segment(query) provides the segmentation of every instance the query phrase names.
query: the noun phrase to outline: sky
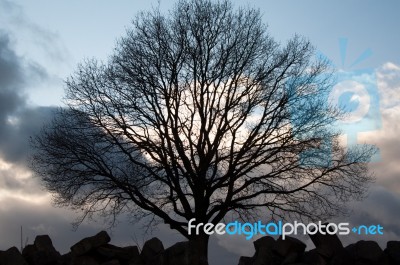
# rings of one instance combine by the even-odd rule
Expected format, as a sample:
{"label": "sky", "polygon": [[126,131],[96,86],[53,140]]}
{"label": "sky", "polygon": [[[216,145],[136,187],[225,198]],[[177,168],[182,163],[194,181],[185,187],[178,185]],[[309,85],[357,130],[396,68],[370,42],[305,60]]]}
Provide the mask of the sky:
{"label": "sky", "polygon": [[[92,235],[105,227],[101,220],[85,222],[74,232],[71,225],[77,215],[66,209],[55,208],[51,203],[51,197],[42,187],[38,178],[34,177],[27,166],[30,152],[29,137],[38,133],[45,122],[49,120],[57,106],[62,106],[64,80],[75,71],[77,64],[87,58],[106,60],[112,52],[118,38],[123,36],[131,21],[138,12],[158,7],[165,13],[173,6],[174,1],[141,1],[71,0],[67,1],[39,0],[34,1],[22,0],[9,1],[0,0],[0,249],[6,249],[13,245],[20,246],[20,225],[24,232],[24,241],[31,244],[37,234],[50,234],[56,248],[65,253],[71,245],[83,237]],[[400,142],[398,138],[400,111],[400,35],[399,1],[345,0],[335,1],[289,0],[281,1],[259,0],[234,1],[235,6],[243,5],[259,8],[271,35],[283,44],[296,34],[306,37],[314,44],[319,54],[325,56],[341,71],[360,71],[369,77],[377,94],[369,94],[370,100],[379,103],[367,105],[374,108],[378,122],[366,129],[359,127],[358,122],[351,125],[359,132],[355,136],[357,141],[376,145],[380,151],[380,158],[369,166],[376,176],[376,180],[369,190],[369,195],[363,202],[349,203],[354,210],[349,217],[339,217],[337,221],[348,221],[355,224],[366,223],[383,225],[386,233],[379,237],[350,236],[341,239],[346,243],[364,239],[377,240],[383,248],[388,240],[400,240]],[[236,264],[239,255],[252,255],[252,245],[242,237],[212,237],[210,251],[210,264]],[[142,228],[141,224],[131,224],[122,219],[120,224],[111,231],[113,244],[122,245],[132,245],[143,241]],[[167,247],[182,238],[176,233],[161,225],[152,235],[161,238]]]}

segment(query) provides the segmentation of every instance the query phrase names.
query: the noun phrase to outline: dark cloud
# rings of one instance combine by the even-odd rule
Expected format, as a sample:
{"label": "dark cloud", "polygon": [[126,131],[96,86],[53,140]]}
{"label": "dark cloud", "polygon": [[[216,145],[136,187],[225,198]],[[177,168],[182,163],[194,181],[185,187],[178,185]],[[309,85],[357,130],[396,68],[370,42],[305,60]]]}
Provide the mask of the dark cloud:
{"label": "dark cloud", "polygon": [[333,221],[338,222],[349,222],[351,226],[367,225],[365,226],[374,225],[381,225],[383,228],[383,235],[360,235],[351,233],[350,235],[340,237],[345,246],[360,240],[373,240],[378,242],[382,248],[386,248],[386,243],[391,240],[399,240],[400,234],[400,226],[398,221],[400,220],[400,198],[392,192],[381,186],[375,186],[371,189],[370,194],[366,200],[353,204],[353,213],[348,217],[338,218]]}
{"label": "dark cloud", "polygon": [[0,76],[1,86],[10,89],[18,89],[18,86],[24,81],[23,76],[23,68],[20,62],[20,59],[10,47],[10,40],[8,35],[4,32],[0,32]]}
{"label": "dark cloud", "polygon": [[10,38],[6,33],[0,31],[0,156],[10,162],[19,162],[24,159],[29,152],[29,145],[28,140],[30,135],[37,133],[44,121],[48,120],[51,115],[51,108],[34,108],[28,106],[24,92],[26,88],[33,84],[47,79],[47,74],[43,67],[35,63],[29,62],[22,57],[18,56],[11,46]]}
{"label": "dark cloud", "polygon": [[17,55],[10,39],[10,34],[3,30],[0,30],[0,86],[1,90],[8,90],[13,91],[20,90],[40,81],[42,81],[48,77],[46,70],[38,64],[30,61],[22,57]]}
{"label": "dark cloud", "polygon": [[27,159],[32,151],[30,145],[30,138],[39,133],[44,124],[50,121],[55,111],[55,107],[26,107],[15,114],[11,119],[11,121],[7,121],[3,132],[3,136],[0,140],[0,149],[3,159],[15,163],[26,163]]}
{"label": "dark cloud", "polygon": [[[22,195],[26,194],[43,196],[44,192],[37,179],[31,177],[29,173],[25,169],[27,158],[30,152],[29,137],[39,132],[40,129],[45,121],[49,120],[52,114],[52,108],[46,107],[32,107],[27,104],[27,100],[24,94],[25,89],[31,84],[45,79],[47,76],[46,72],[37,64],[29,62],[24,58],[17,55],[13,48],[12,43],[8,34],[0,30],[0,161],[7,161],[7,166],[0,167],[0,194],[9,193],[16,195]],[[1,201],[2,204],[15,205],[13,202],[5,202]],[[2,219],[0,226],[6,225]]]}

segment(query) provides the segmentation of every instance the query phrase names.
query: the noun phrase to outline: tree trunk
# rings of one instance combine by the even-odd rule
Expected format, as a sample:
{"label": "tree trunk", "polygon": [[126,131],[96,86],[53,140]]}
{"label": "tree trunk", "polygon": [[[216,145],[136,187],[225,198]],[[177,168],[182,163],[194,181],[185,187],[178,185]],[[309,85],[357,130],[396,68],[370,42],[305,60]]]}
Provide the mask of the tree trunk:
{"label": "tree trunk", "polygon": [[190,264],[193,265],[208,265],[208,249],[209,235],[203,234],[202,234],[194,236],[192,239],[189,240],[191,248],[190,260]]}

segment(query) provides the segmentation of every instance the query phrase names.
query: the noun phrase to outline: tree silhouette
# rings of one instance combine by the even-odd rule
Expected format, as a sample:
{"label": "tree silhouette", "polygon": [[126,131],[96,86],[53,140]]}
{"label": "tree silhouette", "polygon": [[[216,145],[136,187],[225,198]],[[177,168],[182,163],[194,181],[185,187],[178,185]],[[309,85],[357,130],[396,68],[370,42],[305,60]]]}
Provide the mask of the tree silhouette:
{"label": "tree silhouette", "polygon": [[83,217],[97,213],[114,218],[122,212],[127,212],[138,218],[148,216],[165,223],[182,234],[193,244],[195,253],[191,264],[207,264],[207,249],[209,236],[203,233],[188,235],[187,221],[195,217],[197,223],[217,223],[226,218],[239,218],[248,221],[267,215],[273,218],[325,219],[344,211],[344,203],[351,199],[363,197],[367,183],[371,180],[366,163],[374,151],[367,147],[345,150],[337,141],[338,132],[332,125],[342,114],[327,103],[325,96],[331,87],[329,69],[326,62],[314,57],[314,48],[306,39],[296,36],[282,46],[269,35],[258,11],[250,8],[234,9],[228,1],[180,1],[167,16],[156,10],[138,15],[125,37],[120,39],[114,52],[107,63],[90,60],[85,61],[66,83],[66,103],[68,108],[61,109],[54,119],[32,142],[36,150],[31,167],[41,178],[47,189],[54,194],[56,203],[84,211]]}

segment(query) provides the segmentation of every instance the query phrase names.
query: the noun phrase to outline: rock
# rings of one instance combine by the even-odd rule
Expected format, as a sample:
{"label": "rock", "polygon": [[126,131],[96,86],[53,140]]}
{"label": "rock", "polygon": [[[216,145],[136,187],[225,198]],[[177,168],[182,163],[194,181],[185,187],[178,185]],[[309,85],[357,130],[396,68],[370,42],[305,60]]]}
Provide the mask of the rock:
{"label": "rock", "polygon": [[145,243],[142,250],[141,255],[143,255],[146,257],[150,257],[161,253],[164,252],[164,247],[162,243],[158,238],[155,237],[151,239],[145,242]]}
{"label": "rock", "polygon": [[238,265],[252,265],[253,263],[253,258],[251,257],[241,256],[239,260],[239,261]]}
{"label": "rock", "polygon": [[189,265],[190,263],[191,249],[190,242],[186,241],[184,242],[179,242],[175,244],[167,249],[165,251],[164,255],[166,264],[175,265]]}
{"label": "rock", "polygon": [[155,237],[145,242],[142,251],[140,255],[142,259],[146,265],[161,265],[164,263],[163,260],[164,247],[162,243],[159,239]]}
{"label": "rock", "polygon": [[58,259],[56,264],[59,265],[70,265],[72,261],[72,255],[69,251],[69,253],[67,253],[63,255]]}
{"label": "rock", "polygon": [[372,241],[365,241],[361,240],[354,244],[352,244],[346,247],[346,248],[357,263],[358,261],[362,262],[364,261],[370,264],[379,264],[379,260],[381,259],[383,255],[383,251],[382,250],[376,242]]}
{"label": "rock", "polygon": [[18,249],[15,247],[13,247],[5,251],[0,252],[0,265],[28,265],[28,264],[22,256]]}
{"label": "rock", "polygon": [[76,256],[72,258],[72,260],[71,265],[99,265],[99,264],[94,257],[89,256],[85,255],[81,256]]}
{"label": "rock", "polygon": [[355,264],[354,257],[349,251],[348,249],[342,248],[343,249],[338,249],[330,260],[330,265],[351,265]]}
{"label": "rock", "polygon": [[114,259],[112,260],[111,260],[107,262],[100,264],[103,265],[120,265],[120,264],[119,260]]}
{"label": "rock", "polygon": [[281,264],[282,265],[294,264],[295,263],[298,261],[299,261],[299,253],[294,252],[290,252],[284,259]]}
{"label": "rock", "polygon": [[263,249],[272,249],[276,242],[275,239],[269,236],[265,236],[261,238],[260,238],[253,242],[254,248],[255,246],[256,253]]}
{"label": "rock", "polygon": [[122,261],[128,261],[136,257],[136,258],[139,257],[139,252],[137,247],[129,247],[123,248],[115,246],[110,244],[106,244],[97,248],[95,251],[97,254],[107,259],[107,260],[116,259]]}
{"label": "rock", "polygon": [[34,255],[35,252],[37,252],[37,250],[35,246],[36,245],[29,245],[25,246],[22,251],[22,256],[26,259],[27,259],[31,256]]}
{"label": "rock", "polygon": [[94,236],[85,238],[80,241],[71,247],[71,253],[75,256],[80,256],[94,249],[104,245],[108,243],[110,240],[110,238],[106,231],[102,231],[100,232]]}
{"label": "rock", "polygon": [[142,264],[143,262],[143,261],[139,253],[138,247],[136,246],[130,246],[126,247],[123,247],[124,250],[130,253],[131,257],[130,261],[129,259],[129,264]]}
{"label": "rock", "polygon": [[397,262],[393,262],[385,252],[383,252],[383,254],[380,258],[378,264],[381,265],[385,265],[400,264]]}
{"label": "rock", "polygon": [[[315,246],[319,254],[329,259],[330,258],[338,251],[344,248],[343,247],[343,246],[336,234],[332,235],[328,234],[324,228],[325,231],[321,231],[327,234],[325,234],[319,233],[319,232],[313,235],[309,235]],[[324,225],[328,225],[330,223],[324,223]]]}
{"label": "rock", "polygon": [[132,261],[130,261],[126,264],[129,265],[146,265],[142,262]]}
{"label": "rock", "polygon": [[52,241],[48,235],[38,235],[40,236],[36,236],[34,243],[35,246],[38,251],[53,252],[57,252],[52,243]]}
{"label": "rock", "polygon": [[277,255],[273,252],[273,250],[276,246],[276,240],[269,236],[265,236],[253,242],[256,252],[253,258],[253,263],[249,263],[253,265],[272,264],[270,265],[280,264],[283,260],[283,258]]}
{"label": "rock", "polygon": [[307,264],[318,265],[326,265],[328,264],[326,260],[318,253],[317,249],[312,249],[312,250],[305,252],[303,256],[303,262]]}
{"label": "rock", "polygon": [[134,258],[139,256],[139,251],[137,246],[129,246],[121,248],[128,252],[132,254],[129,254]]}
{"label": "rock", "polygon": [[387,241],[387,246],[384,252],[387,254],[389,259],[395,264],[400,264],[400,241],[389,241],[388,243]]}
{"label": "rock", "polygon": [[41,235],[36,237],[33,245],[29,245],[24,248],[22,252],[22,255],[29,264],[34,265],[43,265],[54,264],[61,256],[59,252],[55,249],[49,236],[47,235]]}
{"label": "rock", "polygon": [[271,265],[280,265],[283,261],[284,258],[278,255],[271,251],[267,251],[269,252],[261,252],[256,256],[253,257],[254,260],[252,264],[251,262],[251,265],[262,265],[266,264]]}
{"label": "rock", "polygon": [[306,245],[301,241],[297,239],[292,237],[286,236],[284,241],[280,235],[274,246],[274,252],[278,254],[282,257],[286,257],[289,253],[293,252],[299,254],[303,254],[306,247]]}

